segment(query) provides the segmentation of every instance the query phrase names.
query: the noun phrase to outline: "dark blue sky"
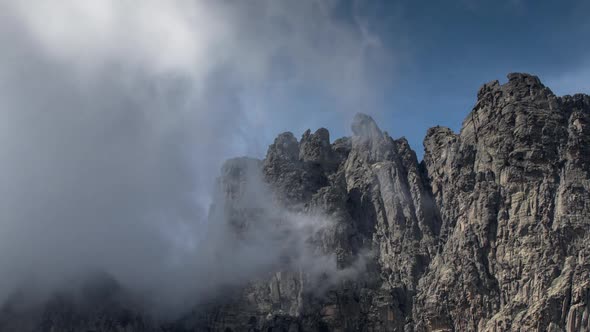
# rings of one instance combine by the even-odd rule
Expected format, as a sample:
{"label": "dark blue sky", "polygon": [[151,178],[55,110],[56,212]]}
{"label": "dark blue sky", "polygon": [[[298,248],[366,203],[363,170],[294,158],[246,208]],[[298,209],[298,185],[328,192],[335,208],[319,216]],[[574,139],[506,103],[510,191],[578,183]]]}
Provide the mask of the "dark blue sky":
{"label": "dark blue sky", "polygon": [[[369,70],[375,71],[379,80],[376,86],[379,103],[370,109],[360,111],[372,114],[383,129],[388,131],[395,138],[405,136],[421,158],[422,142],[427,128],[437,125],[447,126],[458,131],[464,118],[474,105],[478,88],[484,83],[496,79],[505,82],[508,72],[528,72],[536,75],[557,94],[590,93],[590,1],[480,1],[476,0],[440,1],[392,1],[374,2],[360,9],[373,32],[390,52],[394,65],[384,67],[368,63]],[[325,118],[334,138],[350,133],[339,129],[346,129],[347,123],[337,124],[329,122],[331,111],[316,105],[319,111],[314,115],[320,125]],[[343,5],[338,15],[349,19],[352,6]]]}

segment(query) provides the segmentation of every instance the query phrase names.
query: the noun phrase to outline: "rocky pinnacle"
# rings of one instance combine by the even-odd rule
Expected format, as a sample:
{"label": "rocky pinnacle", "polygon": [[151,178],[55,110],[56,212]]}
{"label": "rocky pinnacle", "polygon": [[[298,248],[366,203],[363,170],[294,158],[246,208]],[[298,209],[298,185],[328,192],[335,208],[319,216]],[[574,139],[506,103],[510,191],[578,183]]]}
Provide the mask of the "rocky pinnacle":
{"label": "rocky pinnacle", "polygon": [[316,256],[326,255],[335,261],[337,278],[326,272],[317,278],[305,265],[279,264],[224,298],[215,298],[211,305],[196,308],[184,318],[166,325],[166,329],[138,313],[121,317],[114,308],[84,314],[49,303],[44,311],[20,325],[23,316],[0,313],[0,330],[19,325],[21,331],[120,331],[528,331],[590,331],[590,97],[584,94],[558,97],[534,75],[512,72],[504,85],[495,80],[480,87],[476,103],[457,133],[443,126],[428,129],[424,142],[424,158],[420,163],[405,138],[395,139],[380,129],[370,116],[357,113],[352,122],[352,136],[331,141],[328,129],[307,130],[299,140],[291,133],[280,134],[269,148],[265,159],[233,159],[225,164],[212,212],[223,216],[237,234],[259,227],[266,209],[258,207],[247,189],[253,177],[259,177],[273,198],[273,206],[295,214],[322,214],[333,222],[306,241]]}

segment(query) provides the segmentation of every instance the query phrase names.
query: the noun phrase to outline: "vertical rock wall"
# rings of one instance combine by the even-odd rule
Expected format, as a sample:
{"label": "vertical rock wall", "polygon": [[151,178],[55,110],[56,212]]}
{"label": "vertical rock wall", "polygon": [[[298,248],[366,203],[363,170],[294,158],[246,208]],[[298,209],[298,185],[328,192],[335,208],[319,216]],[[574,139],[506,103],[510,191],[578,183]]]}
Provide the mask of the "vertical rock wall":
{"label": "vertical rock wall", "polygon": [[[16,326],[25,331],[200,331],[590,331],[590,96],[584,95],[557,97],[533,75],[510,73],[507,83],[491,82],[479,89],[477,102],[458,134],[443,126],[429,129],[424,141],[425,155],[421,164],[405,139],[391,139],[368,115],[358,114],[352,124],[353,135],[331,142],[328,130],[306,131],[299,140],[291,133],[280,134],[270,146],[265,160],[242,158],[229,160],[223,167],[215,203],[211,209],[212,219],[223,220],[234,236],[235,251],[250,236],[275,227],[280,230],[278,241],[286,241],[277,261],[263,266],[246,287],[233,287],[209,305],[200,306],[176,322],[163,325],[131,311],[112,306],[81,315],[73,304],[50,304],[28,316],[15,316],[5,309],[0,316],[0,331]],[[290,224],[302,217],[330,221],[307,235],[301,242],[293,241]]]}

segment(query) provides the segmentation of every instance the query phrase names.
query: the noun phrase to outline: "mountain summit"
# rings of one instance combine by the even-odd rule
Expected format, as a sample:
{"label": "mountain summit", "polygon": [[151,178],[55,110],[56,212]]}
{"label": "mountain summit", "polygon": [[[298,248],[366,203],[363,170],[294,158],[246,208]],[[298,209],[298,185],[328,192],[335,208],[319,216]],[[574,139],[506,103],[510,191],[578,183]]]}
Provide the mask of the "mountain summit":
{"label": "mountain summit", "polygon": [[[230,160],[224,165],[211,215],[223,215],[238,242],[264,229],[277,227],[282,259],[261,269],[257,278],[226,292],[175,321],[162,325],[136,309],[103,304],[114,299],[103,299],[99,305],[82,308],[66,300],[49,302],[41,309],[23,312],[5,308],[0,314],[0,331],[412,331],[590,331],[590,97],[582,94],[558,97],[533,74],[511,73],[506,84],[495,81],[483,85],[477,94],[477,102],[458,133],[444,127],[429,128],[424,141],[424,159],[420,163],[405,138],[395,139],[383,132],[369,115],[357,114],[352,125],[353,135],[330,142],[329,130],[306,131],[299,141],[292,133],[281,133],[270,146],[265,160],[243,158]],[[302,216],[313,216],[330,221],[320,227],[315,219],[296,227],[291,224]],[[262,200],[252,196],[251,185],[263,185],[269,198]],[[303,241],[286,241],[303,228],[308,232]]]}

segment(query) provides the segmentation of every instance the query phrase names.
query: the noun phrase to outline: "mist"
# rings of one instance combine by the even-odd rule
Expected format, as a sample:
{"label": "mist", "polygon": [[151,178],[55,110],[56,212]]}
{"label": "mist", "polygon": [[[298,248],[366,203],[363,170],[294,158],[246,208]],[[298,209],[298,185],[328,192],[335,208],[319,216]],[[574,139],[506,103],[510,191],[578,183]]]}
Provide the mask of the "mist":
{"label": "mist", "polygon": [[[226,158],[243,155],[263,156],[271,138],[288,124],[297,127],[320,127],[311,116],[289,107],[310,91],[313,98],[322,98],[338,117],[347,118],[354,112],[369,109],[375,100],[374,87],[379,80],[370,66],[390,62],[389,54],[371,30],[359,4],[348,4],[338,1],[148,1],[11,0],[0,3],[0,44],[3,50],[0,68],[0,305],[23,288],[40,301],[97,271],[107,274],[123,286],[173,311],[199,302],[226,284],[239,285],[275,264],[284,252],[297,252],[297,264],[328,266],[329,258],[305,251],[306,238],[331,222],[322,215],[311,216],[278,211],[289,231],[268,229],[244,240],[238,254],[228,243],[234,236],[222,214],[210,218],[217,177]],[[256,203],[271,211],[267,190],[261,182]],[[343,18],[337,13],[347,7],[351,14]],[[273,241],[277,234],[288,234],[289,242],[280,237]]]}

